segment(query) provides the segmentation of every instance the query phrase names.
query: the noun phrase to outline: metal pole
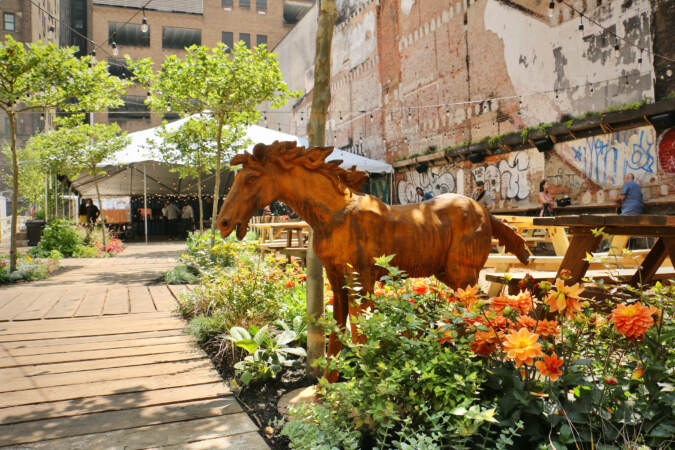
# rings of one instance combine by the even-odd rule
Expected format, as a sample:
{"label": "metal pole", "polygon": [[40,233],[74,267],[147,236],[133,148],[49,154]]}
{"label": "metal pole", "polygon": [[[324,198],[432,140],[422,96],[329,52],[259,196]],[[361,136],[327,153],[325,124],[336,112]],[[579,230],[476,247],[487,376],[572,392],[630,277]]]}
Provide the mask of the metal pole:
{"label": "metal pole", "polygon": [[44,211],[45,215],[44,218],[45,222],[48,222],[49,218],[48,217],[48,203],[49,197],[48,199],[49,185],[49,175],[45,173],[45,192],[44,207]]}
{"label": "metal pole", "polygon": [[147,182],[146,167],[144,163],[143,167],[144,181],[144,220],[145,236],[145,240],[146,246],[148,243],[148,227],[147,204]]}

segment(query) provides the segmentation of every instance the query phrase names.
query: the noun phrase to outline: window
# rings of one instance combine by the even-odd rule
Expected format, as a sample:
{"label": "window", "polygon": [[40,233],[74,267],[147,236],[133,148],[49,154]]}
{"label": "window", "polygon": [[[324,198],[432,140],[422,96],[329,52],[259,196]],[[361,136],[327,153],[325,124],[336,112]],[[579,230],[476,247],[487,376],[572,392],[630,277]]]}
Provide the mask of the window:
{"label": "window", "polygon": [[262,35],[258,34],[257,36],[256,34],[256,46],[258,46],[262,44],[267,44],[267,35]]}
{"label": "window", "polygon": [[3,16],[3,27],[5,31],[15,31],[15,15],[12,13],[4,13]]}
{"label": "window", "polygon": [[232,9],[234,0],[221,0],[221,7],[226,10],[229,11],[233,10]]}
{"label": "window", "polygon": [[266,11],[267,9],[267,0],[256,0],[256,9],[259,11]]}
{"label": "window", "polygon": [[110,45],[114,42],[119,46],[150,47],[150,32],[141,32],[141,24],[128,24],[113,22],[109,22],[108,43]]}
{"label": "window", "polygon": [[192,45],[201,45],[201,30],[197,29],[192,29],[172,27],[163,27],[162,38],[162,48],[179,49],[183,49]]}
{"label": "window", "polygon": [[250,0],[239,0],[239,6],[245,8],[250,8]]}
{"label": "window", "polygon": [[222,43],[226,45],[228,49],[227,51],[230,52],[233,46],[233,33],[231,32],[222,32],[222,37],[221,39]]}
{"label": "window", "polygon": [[247,48],[251,49],[251,43],[250,34],[248,33],[240,33],[239,36],[239,40],[245,44]]}
{"label": "window", "polygon": [[109,74],[120,78],[125,79],[131,78],[133,72],[128,68],[126,64],[126,60],[121,58],[109,58],[108,61],[108,70]]}
{"label": "window", "polygon": [[150,119],[150,114],[148,106],[144,103],[146,98],[142,96],[121,96],[121,98],[124,102],[124,104],[118,107],[109,109],[109,120],[114,122],[118,121],[122,121],[130,119]]}

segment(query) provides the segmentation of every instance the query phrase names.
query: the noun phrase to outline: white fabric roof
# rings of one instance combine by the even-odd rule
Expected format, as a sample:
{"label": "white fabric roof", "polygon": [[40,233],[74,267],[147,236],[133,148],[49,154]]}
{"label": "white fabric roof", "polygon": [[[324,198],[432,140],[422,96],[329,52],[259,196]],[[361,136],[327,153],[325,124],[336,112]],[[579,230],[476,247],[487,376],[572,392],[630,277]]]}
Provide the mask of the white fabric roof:
{"label": "white fabric roof", "polygon": [[[114,159],[105,163],[111,165],[130,164],[147,161],[162,161],[161,156],[148,146],[148,140],[160,141],[158,131],[160,127],[156,127],[128,134],[131,143],[122,151],[118,153]],[[393,173],[393,167],[389,164],[344,151],[336,149],[328,156],[327,160],[342,160],[341,168],[348,169],[355,165],[357,169],[371,173]],[[252,143],[244,150],[250,153],[255,144],[262,143],[268,145],[276,141],[295,141],[301,146],[307,147],[308,143],[306,139],[256,125],[251,125],[246,132],[245,139],[249,139]],[[167,124],[166,128],[171,131],[178,129],[191,118],[184,118]]]}

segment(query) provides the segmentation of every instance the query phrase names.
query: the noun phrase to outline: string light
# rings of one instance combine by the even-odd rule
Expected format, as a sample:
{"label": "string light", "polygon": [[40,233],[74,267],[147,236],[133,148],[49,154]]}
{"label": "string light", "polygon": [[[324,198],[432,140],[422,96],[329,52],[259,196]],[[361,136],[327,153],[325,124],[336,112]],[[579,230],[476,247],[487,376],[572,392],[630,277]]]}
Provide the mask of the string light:
{"label": "string light", "polygon": [[145,13],[143,10],[143,16],[141,24],[141,32],[146,33],[147,33],[149,29],[148,22],[147,18],[145,17]]}
{"label": "string light", "polygon": [[55,34],[55,27],[54,25],[50,25],[48,29],[48,37],[49,39],[53,39]]}
{"label": "string light", "polygon": [[119,55],[119,51],[117,47],[117,45],[115,41],[113,41],[112,44],[112,52],[113,56],[117,56]]}
{"label": "string light", "polygon": [[551,0],[549,4],[549,9],[548,14],[549,18],[551,18],[553,17],[554,7],[555,9],[555,4],[554,0]]}
{"label": "string light", "polygon": [[618,59],[620,56],[620,47],[618,39],[617,39],[614,46],[615,55]]}
{"label": "string light", "polygon": [[580,16],[580,22],[578,27],[578,31],[581,36],[583,37],[584,33],[584,27],[583,20],[583,16]]}
{"label": "string light", "polygon": [[92,62],[95,63],[97,62],[96,54],[96,50],[97,49],[93,48],[90,54]]}

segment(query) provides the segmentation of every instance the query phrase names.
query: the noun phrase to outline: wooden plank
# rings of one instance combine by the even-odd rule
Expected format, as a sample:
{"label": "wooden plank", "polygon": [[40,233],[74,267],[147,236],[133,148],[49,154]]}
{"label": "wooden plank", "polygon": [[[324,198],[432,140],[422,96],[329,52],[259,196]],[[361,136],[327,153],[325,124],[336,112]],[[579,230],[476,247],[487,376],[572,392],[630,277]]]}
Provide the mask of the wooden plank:
{"label": "wooden plank", "polygon": [[[19,378],[17,374],[22,372],[15,368],[0,369],[0,379],[3,379],[3,384],[0,384],[0,392],[7,392],[27,389],[89,383],[101,381],[109,381],[130,378],[149,377],[151,376],[185,372],[194,370],[207,369],[214,369],[209,359],[202,358],[183,361],[152,364],[147,365],[94,370],[64,374],[50,374]],[[27,380],[30,385],[25,385]]]}
{"label": "wooden plank", "polygon": [[158,311],[175,311],[178,305],[175,299],[167,286],[149,286],[149,290],[152,297],[155,305]]}
{"label": "wooden plank", "polygon": [[46,319],[67,318],[72,317],[85,295],[86,291],[83,289],[78,289],[74,288],[68,290],[45,316]]}
{"label": "wooden plank", "polygon": [[170,445],[181,446],[185,443],[257,431],[257,427],[244,412],[221,417],[212,417],[144,427],[67,438],[41,442],[31,445],[30,448],[39,449],[43,448],[59,450],[79,448],[83,449],[104,448],[122,448],[126,450],[141,449],[154,446],[163,447]]}
{"label": "wooden plank", "polygon": [[623,254],[623,250],[626,249],[627,244],[629,240],[630,236],[620,235],[615,235],[610,239],[609,248],[609,255],[619,255]]}
{"label": "wooden plank", "polygon": [[565,255],[569,248],[569,240],[565,231],[563,227],[552,227],[547,229],[549,235],[556,255],[561,256]]}
{"label": "wooden plank", "polygon": [[80,399],[60,401],[0,408],[0,424],[6,425],[14,423],[29,422],[44,419],[49,419],[133,408],[137,408],[164,404],[207,399],[227,396],[232,393],[223,381],[197,385],[173,387],[142,392],[138,392],[92,397],[84,401]]}
{"label": "wooden plank", "polygon": [[135,377],[116,380],[107,380],[96,382],[55,386],[36,389],[32,387],[26,389],[3,393],[0,397],[0,408],[41,403],[79,399],[125,393],[142,392],[173,387],[188,386],[217,382],[222,382],[222,378],[211,368],[173,374],[165,374]]}
{"label": "wooden plank", "polygon": [[169,290],[170,290],[176,299],[181,300],[190,290],[187,285],[168,285]]}
{"label": "wooden plank", "polygon": [[20,296],[25,294],[25,290],[17,289],[5,288],[0,290],[0,310],[9,303]]}
{"label": "wooden plank", "polygon": [[120,287],[118,288],[112,288],[108,291],[108,295],[104,306],[103,315],[125,314],[129,312],[128,289],[125,287]]}
{"label": "wooden plank", "polygon": [[15,445],[76,436],[81,436],[94,433],[98,434],[118,430],[126,430],[145,426],[187,421],[196,419],[241,413],[241,408],[233,397],[209,399],[117,411],[109,411],[64,418],[48,419],[9,425],[0,425],[0,445]]}
{"label": "wooden plank", "polygon": [[95,360],[126,357],[155,355],[178,352],[179,353],[193,351],[198,348],[193,342],[181,342],[161,345],[141,346],[126,348],[104,349],[77,351],[69,351],[36,355],[0,357],[0,368],[7,367],[26,366]]}
{"label": "wooden plank", "polygon": [[[188,347],[187,350],[144,355],[113,357],[102,359],[96,359],[53,363],[49,363],[29,365],[20,365],[22,377],[29,377],[62,374],[64,378],[70,374],[76,373],[79,374],[85,371],[93,371],[114,368],[125,368],[163,363],[187,361],[204,358],[205,354],[200,350]],[[13,380],[5,378],[4,382]]]}
{"label": "wooden plank", "polygon": [[103,308],[107,296],[108,288],[104,286],[99,287],[90,287],[87,291],[85,297],[74,315],[77,317],[100,316],[103,312]]}
{"label": "wooden plank", "polygon": [[565,255],[556,276],[559,276],[560,272],[564,270],[569,270],[571,274],[569,279],[565,283],[572,284],[579,282],[586,272],[590,263],[584,259],[587,253],[595,252],[603,236],[574,235],[568,251]]}
{"label": "wooden plank", "polygon": [[15,298],[0,309],[0,321],[7,321],[12,320],[13,317],[20,314],[26,310],[34,303],[38,300],[39,295],[21,295]]}
{"label": "wooden plank", "polygon": [[152,313],[145,313],[128,316],[121,320],[119,316],[107,316],[91,318],[64,318],[53,320],[29,321],[16,322],[0,324],[0,334],[15,334],[19,332],[37,331],[35,332],[61,331],[64,329],[89,329],[96,328],[119,329],[128,324],[150,324],[164,320],[181,320],[177,316],[164,312],[156,312]]}
{"label": "wooden plank", "polygon": [[[666,244],[663,238],[659,238],[652,247],[642,264],[638,269],[630,280],[630,285],[637,286],[643,283],[647,283],[651,279],[662,264],[668,253]],[[671,255],[671,260],[674,255]]]}
{"label": "wooden plank", "polygon": [[151,296],[146,286],[129,286],[129,293],[130,313],[154,312],[156,310]]}
{"label": "wooden plank", "polygon": [[46,346],[11,348],[7,349],[8,354],[15,357],[48,355],[64,353],[71,354],[75,357],[83,352],[94,352],[120,349],[126,349],[132,353],[137,348],[141,348],[168,345],[182,343],[196,343],[195,339],[187,335],[176,335],[174,336],[144,338],[114,341],[108,341],[73,344],[66,344]]}
{"label": "wooden plank", "polygon": [[185,327],[185,323],[180,319],[169,317],[153,321],[133,322],[126,323],[124,322],[118,324],[110,323],[96,327],[95,323],[89,324],[85,324],[81,327],[70,329],[64,325],[64,331],[48,330],[43,331],[16,329],[9,327],[3,330],[0,334],[0,342],[13,341],[20,339],[32,340],[33,339],[44,339],[53,337],[84,336],[97,336],[108,334],[112,335],[117,334],[129,333],[137,331],[152,331],[178,329]]}
{"label": "wooden plank", "polygon": [[[264,449],[268,447],[265,441],[258,432],[249,432],[245,433],[211,439],[201,440],[194,442],[165,446],[161,447],[162,450],[174,450],[187,449],[192,450],[215,449],[224,449],[228,448],[235,449]],[[154,449],[159,449],[159,447],[150,447]]]}
{"label": "wooden plank", "polygon": [[38,298],[33,304],[22,312],[16,315],[13,319],[18,321],[33,320],[41,319],[60,299],[63,295],[67,294],[67,290],[61,289],[44,289],[38,295],[37,291],[35,294]]}
{"label": "wooden plank", "polygon": [[41,338],[30,341],[3,342],[2,347],[9,349],[25,349],[32,348],[45,349],[62,345],[66,345],[109,342],[132,340],[140,340],[148,338],[154,338],[172,336],[179,336],[183,335],[183,329],[173,329],[169,330],[149,331],[143,331],[131,333],[124,333],[116,335],[79,336],[60,338]]}

